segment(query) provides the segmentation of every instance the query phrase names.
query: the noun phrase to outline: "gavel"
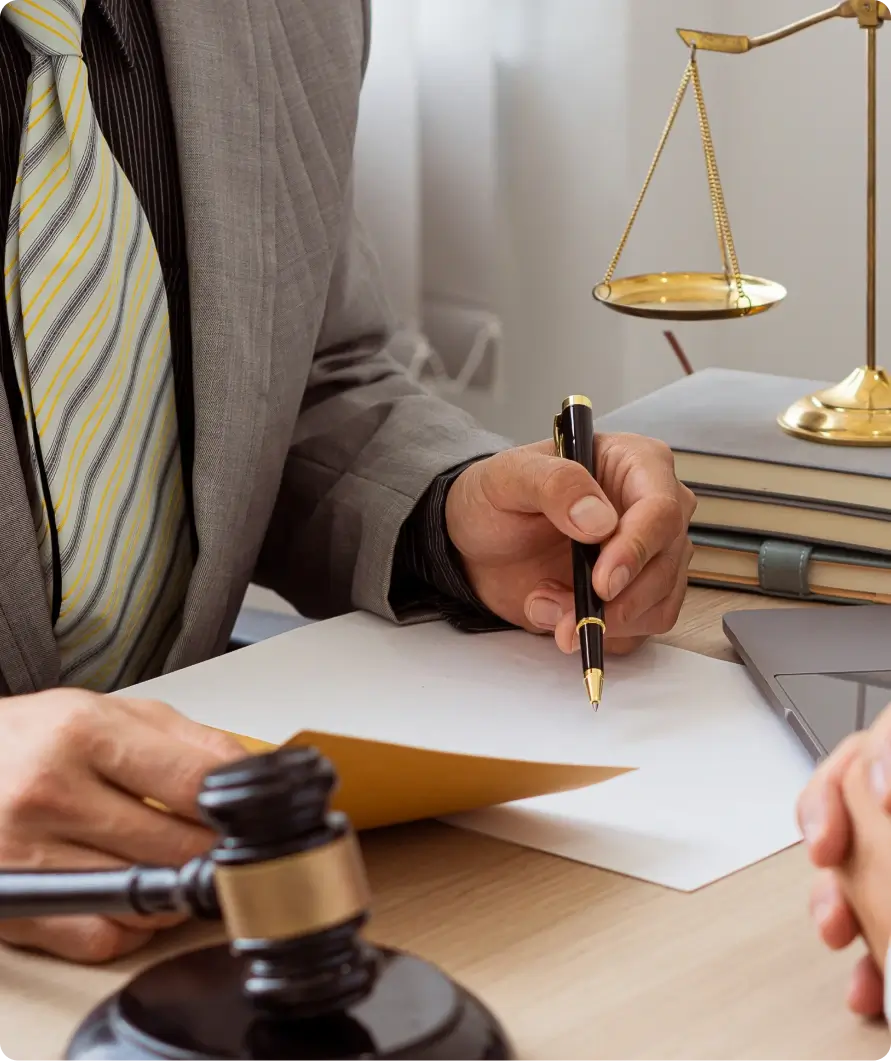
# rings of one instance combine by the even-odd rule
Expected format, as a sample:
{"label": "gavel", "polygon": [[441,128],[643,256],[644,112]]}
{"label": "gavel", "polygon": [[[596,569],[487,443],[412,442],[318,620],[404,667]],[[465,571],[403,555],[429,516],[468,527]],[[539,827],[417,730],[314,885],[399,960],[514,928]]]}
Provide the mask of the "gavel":
{"label": "gavel", "polygon": [[294,747],[253,756],[208,773],[198,799],[199,812],[219,837],[214,849],[180,867],[134,866],[114,871],[7,871],[0,873],[0,918],[123,913],[174,913],[223,922],[229,942],[183,953],[146,968],[119,992],[99,1004],[80,1025],[67,1047],[65,1058],[128,1061],[139,1059],[291,1059],[390,1058],[501,1059],[515,1056],[503,1028],[482,1002],[439,969],[412,954],[371,944],[361,936],[369,913],[370,895],[360,849],[347,817],[329,809],[336,778],[332,765],[312,748]]}

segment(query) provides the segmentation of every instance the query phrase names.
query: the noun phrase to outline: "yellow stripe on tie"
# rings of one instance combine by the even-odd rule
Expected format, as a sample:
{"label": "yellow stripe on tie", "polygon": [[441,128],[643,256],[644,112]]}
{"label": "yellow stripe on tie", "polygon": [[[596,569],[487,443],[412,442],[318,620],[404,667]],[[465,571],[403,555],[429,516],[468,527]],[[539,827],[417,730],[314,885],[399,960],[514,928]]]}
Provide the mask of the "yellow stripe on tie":
{"label": "yellow stripe on tie", "polygon": [[26,5],[58,23],[66,32],[70,29],[69,22],[65,19],[61,18],[51,10],[35,2],[35,0],[19,0],[19,5]]}
{"label": "yellow stripe on tie", "polygon": [[[94,346],[109,318],[114,305],[112,297],[114,289],[120,278],[126,241],[119,236],[115,250],[115,265],[110,272],[105,291],[94,313],[83,330],[73,342],[69,351],[60,362],[42,398],[35,411],[35,417],[39,422],[45,402],[55,393],[52,403],[44,419],[45,423],[51,421],[58,402],[65,394],[65,387],[70,381],[72,376],[82,364]],[[106,302],[106,311],[91,340],[82,348],[81,344]],[[61,388],[57,392],[56,387],[60,374],[79,350],[80,354],[66,375]],[[129,219],[131,204],[128,199],[127,206],[127,224],[119,226],[119,231],[125,234],[129,226]]]}
{"label": "yellow stripe on tie", "polygon": [[[23,306],[22,313],[23,318],[27,318],[35,304],[61,267],[65,264],[70,254],[79,244],[83,236],[93,219],[100,204],[107,201],[105,194],[105,178],[106,168],[103,163],[102,182],[94,204],[89,216],[66,249],[64,253],[49,272],[28,304]],[[39,321],[64,283],[64,277],[60,284],[54,289],[37,318],[29,321],[29,328],[33,329]],[[104,215],[104,208],[100,223],[86,247],[85,252],[90,250],[98,235]],[[26,339],[30,337],[27,329],[25,335]]]}
{"label": "yellow stripe on tie", "polygon": [[[104,137],[90,99],[88,75],[80,54],[84,0],[15,0],[0,15],[21,33],[33,61],[22,127],[22,142],[5,254],[3,282],[17,381],[28,420],[32,461],[44,458],[33,508],[35,539],[54,615],[54,633],[60,661],[60,683],[109,692],[128,676],[150,677],[159,673],[179,628],[192,559],[178,435],[169,312],[161,263],[145,211]],[[74,188],[75,171],[83,183]]]}
{"label": "yellow stripe on tie", "polygon": [[43,112],[32,118],[29,124],[28,129],[29,132],[33,131],[42,120],[55,109],[55,101],[50,101]]}
{"label": "yellow stripe on tie", "polygon": [[[80,56],[80,45],[69,36],[57,30],[53,27],[21,10],[20,8],[16,8],[15,13],[20,17],[48,31],[56,37],[60,39],[74,49],[72,55]],[[29,3],[31,0],[18,0],[19,4]]]}

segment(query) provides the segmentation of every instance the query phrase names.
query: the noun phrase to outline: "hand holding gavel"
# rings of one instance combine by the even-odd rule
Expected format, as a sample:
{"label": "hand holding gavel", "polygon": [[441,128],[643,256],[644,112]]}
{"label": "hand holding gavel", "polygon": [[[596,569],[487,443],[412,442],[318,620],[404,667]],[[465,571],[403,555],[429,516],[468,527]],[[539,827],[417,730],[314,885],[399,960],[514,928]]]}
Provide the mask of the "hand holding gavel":
{"label": "hand holding gavel", "polygon": [[120,993],[102,1002],[82,1023],[65,1054],[71,1059],[159,1058],[398,1057],[506,1058],[514,1055],[502,1030],[487,1008],[438,969],[411,955],[367,943],[361,936],[371,902],[359,848],[346,816],[328,809],[335,782],[334,768],[313,749],[297,747],[241,758],[208,772],[197,798],[198,812],[217,840],[210,851],[179,866],[135,866],[103,870],[10,870],[0,873],[0,925],[25,917],[164,916],[222,917],[229,943],[180,954],[143,971]]}
{"label": "hand holding gavel", "polygon": [[[5,737],[0,747],[0,867],[79,870],[123,867],[136,862],[178,866],[210,850],[217,838],[197,810],[197,798],[207,772],[244,757],[244,750],[233,737],[187,719],[164,703],[64,689],[0,701],[0,719]],[[0,941],[85,963],[105,962],[143,947],[159,929],[178,923],[183,918],[172,913],[135,914],[109,909],[107,913],[84,913],[66,918],[31,916],[0,922]],[[172,811],[167,814],[145,803],[148,798]]]}

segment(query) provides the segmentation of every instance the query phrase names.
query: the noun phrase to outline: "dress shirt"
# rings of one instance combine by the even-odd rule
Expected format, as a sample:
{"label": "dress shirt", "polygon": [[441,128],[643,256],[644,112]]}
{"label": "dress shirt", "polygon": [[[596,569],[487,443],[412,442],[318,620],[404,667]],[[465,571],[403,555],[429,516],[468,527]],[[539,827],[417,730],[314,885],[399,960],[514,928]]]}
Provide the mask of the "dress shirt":
{"label": "dress shirt", "polygon": [[[194,405],[187,245],[173,119],[166,85],[163,57],[149,0],[87,0],[84,16],[83,56],[88,69],[91,96],[101,129],[111,149],[131,183],[147,217],[158,250],[168,296],[177,411],[187,503],[191,517],[191,486],[194,440]],[[400,619],[421,608],[435,608],[455,624],[469,630],[495,629],[504,625],[475,598],[449,539],[445,523],[445,497],[460,468],[437,479],[403,528],[394,560],[389,602]],[[27,83],[32,61],[14,28],[0,18],[0,247],[4,246],[17,170]],[[8,327],[0,312],[0,368],[26,477],[31,475],[23,408],[18,388]]]}

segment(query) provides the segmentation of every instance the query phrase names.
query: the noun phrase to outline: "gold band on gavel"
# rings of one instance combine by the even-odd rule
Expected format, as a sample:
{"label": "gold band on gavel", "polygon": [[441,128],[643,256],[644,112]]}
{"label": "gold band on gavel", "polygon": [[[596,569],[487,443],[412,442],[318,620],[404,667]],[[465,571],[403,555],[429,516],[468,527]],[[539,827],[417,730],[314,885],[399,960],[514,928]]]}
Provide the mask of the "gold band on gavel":
{"label": "gold band on gavel", "polygon": [[604,621],[595,617],[587,617],[578,622],[576,630],[579,632],[583,626],[590,625],[596,625],[600,627],[605,635],[606,629]]}
{"label": "gold band on gavel", "polygon": [[228,934],[232,939],[287,939],[310,935],[350,920],[368,909],[370,894],[361,854],[354,834],[350,833],[330,844],[267,862],[237,866],[217,866],[215,873],[217,892]]}

